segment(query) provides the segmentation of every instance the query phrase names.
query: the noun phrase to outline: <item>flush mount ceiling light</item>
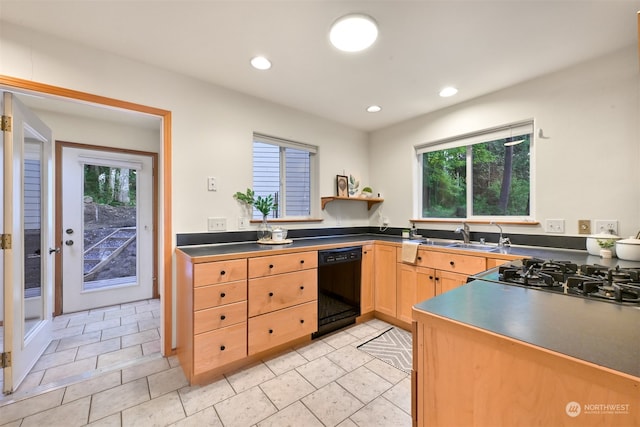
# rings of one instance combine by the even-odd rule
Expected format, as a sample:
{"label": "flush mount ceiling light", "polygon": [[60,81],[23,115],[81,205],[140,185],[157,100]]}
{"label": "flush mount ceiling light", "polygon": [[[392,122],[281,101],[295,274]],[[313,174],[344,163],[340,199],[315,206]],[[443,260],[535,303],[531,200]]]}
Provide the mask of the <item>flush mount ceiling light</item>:
{"label": "flush mount ceiling light", "polygon": [[255,68],[259,70],[267,70],[271,68],[271,62],[266,58],[262,56],[257,56],[251,59],[251,65]]}
{"label": "flush mount ceiling light", "polygon": [[381,107],[377,105],[372,105],[368,107],[367,107],[366,111],[371,113],[375,113],[381,111]]}
{"label": "flush mount ceiling light", "polygon": [[331,42],[337,49],[348,52],[356,52],[361,51],[371,46],[377,38],[378,34],[378,30],[376,22],[370,17],[362,14],[350,14],[340,18],[332,25],[329,36]]}
{"label": "flush mount ceiling light", "polygon": [[458,90],[454,87],[449,86],[442,89],[439,93],[440,96],[443,97],[449,97],[454,95],[457,94]]}

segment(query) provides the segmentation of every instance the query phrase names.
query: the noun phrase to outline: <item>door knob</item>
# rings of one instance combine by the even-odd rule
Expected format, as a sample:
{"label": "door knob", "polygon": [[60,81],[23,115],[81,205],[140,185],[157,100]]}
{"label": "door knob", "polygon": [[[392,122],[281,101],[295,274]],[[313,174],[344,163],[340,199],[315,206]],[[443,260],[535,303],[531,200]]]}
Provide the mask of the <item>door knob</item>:
{"label": "door knob", "polygon": [[73,232],[73,229],[69,228],[65,230],[66,234],[73,234],[74,230]]}
{"label": "door knob", "polygon": [[65,245],[70,246],[71,246],[75,243],[74,242],[73,240],[66,240],[65,243]]}

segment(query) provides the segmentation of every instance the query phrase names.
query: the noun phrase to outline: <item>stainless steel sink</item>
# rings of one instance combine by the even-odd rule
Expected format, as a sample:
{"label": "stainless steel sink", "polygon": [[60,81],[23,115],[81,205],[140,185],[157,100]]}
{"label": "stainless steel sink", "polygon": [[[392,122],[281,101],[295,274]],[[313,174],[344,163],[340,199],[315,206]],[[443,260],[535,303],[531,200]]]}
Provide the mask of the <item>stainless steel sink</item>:
{"label": "stainless steel sink", "polygon": [[457,242],[452,244],[447,245],[446,247],[464,249],[477,251],[488,252],[496,252],[500,249],[497,246],[479,243],[471,243]]}

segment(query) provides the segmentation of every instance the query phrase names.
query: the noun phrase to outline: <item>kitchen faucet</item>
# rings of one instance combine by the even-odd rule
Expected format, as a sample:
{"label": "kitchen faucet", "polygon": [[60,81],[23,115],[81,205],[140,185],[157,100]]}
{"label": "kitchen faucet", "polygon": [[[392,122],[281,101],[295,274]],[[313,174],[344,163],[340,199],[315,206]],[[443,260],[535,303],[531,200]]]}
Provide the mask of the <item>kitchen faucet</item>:
{"label": "kitchen faucet", "polygon": [[509,237],[503,237],[503,231],[501,226],[495,222],[491,220],[490,224],[498,227],[500,231],[498,243],[498,247],[506,247],[510,246],[510,241]]}
{"label": "kitchen faucet", "polygon": [[464,243],[466,244],[470,243],[470,232],[468,224],[466,222],[462,222],[462,227],[460,227],[456,228],[455,233],[459,233],[462,234]]}

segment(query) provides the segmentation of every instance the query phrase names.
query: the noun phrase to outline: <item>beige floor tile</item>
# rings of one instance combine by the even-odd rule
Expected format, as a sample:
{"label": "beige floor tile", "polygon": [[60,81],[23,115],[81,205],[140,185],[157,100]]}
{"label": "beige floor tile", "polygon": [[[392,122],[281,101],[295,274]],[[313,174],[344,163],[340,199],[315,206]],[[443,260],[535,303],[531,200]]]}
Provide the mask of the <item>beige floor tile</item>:
{"label": "beige floor tile", "polygon": [[70,377],[82,374],[96,369],[96,357],[92,357],[90,358],[84,359],[63,365],[47,369],[41,382],[41,384],[46,384]]}
{"label": "beige floor tile", "polygon": [[363,403],[356,398],[336,383],[333,382],[302,399],[302,401],[314,414],[323,423],[328,426],[335,426],[363,407]]}
{"label": "beige floor tile", "polygon": [[335,381],[365,404],[373,400],[392,387],[392,384],[382,378],[365,367],[360,367]]}
{"label": "beige floor tile", "polygon": [[403,411],[399,408],[391,403],[383,397],[379,397],[354,414],[350,417],[358,426],[377,427],[387,427],[391,426],[398,427],[410,427],[412,424],[411,416]]}
{"label": "beige floor tile", "polygon": [[321,339],[335,349],[338,349],[345,346],[350,344],[359,339],[355,336],[346,331],[340,331]]}
{"label": "beige floor tile", "polygon": [[122,336],[122,348],[123,348],[143,343],[161,339],[157,329],[150,329],[144,331],[128,335]]}
{"label": "beige floor tile", "polygon": [[91,323],[86,324],[84,329],[84,333],[86,333],[121,326],[120,318],[115,318],[111,319],[103,320],[102,321]]}
{"label": "beige floor tile", "polygon": [[296,368],[296,367],[301,366],[308,362],[308,361],[297,352],[293,350],[288,352],[263,361],[275,375],[281,375],[281,374]]}
{"label": "beige floor tile", "polygon": [[121,375],[120,370],[106,374],[100,375],[79,383],[71,385],[67,387],[64,396],[63,403],[67,403],[74,400],[87,396],[121,385]]}
{"label": "beige floor tile", "polygon": [[394,367],[389,364],[382,361],[380,359],[374,358],[369,362],[364,365],[369,369],[392,384],[396,384],[404,379],[409,377],[408,374]]}
{"label": "beige floor tile", "polygon": [[163,427],[186,417],[177,392],[172,392],[122,411],[122,427],[137,427],[141,426],[150,427]]}
{"label": "beige floor tile", "polygon": [[168,370],[147,376],[149,387],[150,395],[152,399],[172,391],[175,391],[189,384],[181,367],[177,367]]}
{"label": "beige floor tile", "polygon": [[21,419],[39,412],[59,406],[61,404],[64,392],[63,388],[38,395],[34,397],[18,401],[12,404],[0,406],[0,420],[5,423]]}
{"label": "beige floor tile", "polygon": [[184,387],[178,390],[180,396],[187,416],[190,416],[223,400],[235,395],[233,389],[225,378],[223,378],[203,386],[190,386]]}
{"label": "beige floor tile", "polygon": [[77,352],[77,348],[73,348],[61,351],[53,353],[44,355],[40,357],[32,369],[32,371],[37,371],[44,370],[49,368],[67,364],[74,361]]}
{"label": "beige floor tile", "polygon": [[225,427],[249,427],[277,412],[276,408],[269,400],[259,387],[254,387],[239,394],[216,404],[214,406],[222,422]]}
{"label": "beige floor tile", "polygon": [[143,319],[138,321],[139,330],[142,331],[149,329],[159,329],[161,325],[161,323],[160,319],[156,318],[152,318],[150,319]]}
{"label": "beige floor tile", "polygon": [[88,424],[88,426],[93,427],[121,427],[122,423],[121,422],[121,413],[117,413]]}
{"label": "beige floor tile", "polygon": [[371,326],[366,323],[362,323],[347,329],[347,332],[354,336],[358,338],[363,338],[380,331],[375,328]]}
{"label": "beige floor tile", "polygon": [[170,366],[167,358],[158,357],[141,363],[131,367],[126,368],[122,370],[122,384],[126,383],[152,374],[170,369]]}
{"label": "beige floor tile", "polygon": [[310,361],[314,360],[327,354],[335,350],[335,349],[322,340],[318,340],[306,345],[294,348],[296,351],[306,359]]}
{"label": "beige floor tile", "polygon": [[104,340],[116,337],[121,337],[121,336],[139,332],[137,323],[131,323],[112,328],[102,330],[102,340]]}
{"label": "beige floor tile", "polygon": [[20,427],[21,423],[22,423],[22,419],[5,424],[2,424],[2,427]]}
{"label": "beige floor tile", "polygon": [[160,353],[161,351],[161,344],[159,339],[153,341],[147,342],[142,344],[142,351],[145,356],[156,353]]}
{"label": "beige floor tile", "polygon": [[52,331],[52,339],[59,339],[63,338],[82,334],[84,329],[84,325],[76,325],[78,326],[69,327]]}
{"label": "beige floor tile", "polygon": [[101,338],[101,331],[96,331],[88,333],[60,339],[56,351],[60,352],[61,350],[68,349],[76,347],[83,345],[99,342]]}
{"label": "beige floor tile", "polygon": [[131,315],[135,314],[135,307],[129,307],[125,308],[119,308],[114,310],[108,311],[104,313],[104,318],[105,320],[113,318],[122,317]]}
{"label": "beige floor tile", "polygon": [[352,346],[345,346],[326,356],[346,371],[351,371],[365,364],[373,359],[373,357],[363,351],[361,351]]}
{"label": "beige floor tile", "polygon": [[104,354],[98,356],[98,362],[97,364],[98,368],[103,368],[117,364],[133,360],[142,357],[142,350],[140,345],[130,347]]}
{"label": "beige floor tile", "polygon": [[329,383],[346,374],[346,371],[341,368],[326,357],[321,357],[297,368],[296,369],[304,378],[317,388],[323,387]]}
{"label": "beige floor tile", "polygon": [[304,406],[300,401],[296,402],[257,424],[257,427],[298,427],[302,426],[307,427],[323,427],[323,424],[315,417],[311,411]]}
{"label": "beige floor tile", "polygon": [[139,305],[135,307],[136,314],[137,313],[139,313],[150,312],[159,308],[159,305],[153,304],[148,304],[144,305]]}
{"label": "beige floor tile", "polygon": [[138,313],[127,316],[121,318],[122,325],[133,323],[137,323],[139,321],[144,320],[153,319],[153,314],[149,311],[146,312]]}
{"label": "beige floor tile", "polygon": [[30,390],[40,385],[45,372],[44,370],[40,370],[42,371],[37,371],[29,373],[22,382],[19,386],[16,391],[19,392]]}
{"label": "beige floor tile", "polygon": [[260,384],[260,387],[270,400],[279,410],[283,409],[291,404],[316,390],[316,388],[307,381],[297,371],[293,370],[285,373],[277,377]]}
{"label": "beige floor tile", "polygon": [[92,397],[90,416],[90,421],[92,422],[134,406],[144,402],[150,400],[146,377],[141,379],[124,384],[95,394]]}
{"label": "beige floor tile", "polygon": [[116,337],[108,340],[95,342],[95,343],[80,346],[76,356],[76,360],[84,359],[85,358],[95,356],[102,354],[112,352],[121,349],[120,337]]}
{"label": "beige floor tile", "polygon": [[86,397],[67,404],[62,405],[28,417],[24,418],[21,427],[30,427],[53,426],[57,425],[67,427],[81,426],[87,424],[91,397]]}
{"label": "beige floor tile", "polygon": [[210,407],[206,409],[196,413],[175,423],[170,426],[172,427],[223,427],[222,423],[218,417],[217,413],[213,407]]}
{"label": "beige floor tile", "polygon": [[104,320],[104,312],[99,312],[97,313],[88,313],[83,316],[77,316],[70,319],[67,326],[69,327],[79,325],[85,325],[90,323],[99,322]]}
{"label": "beige floor tile", "polygon": [[275,376],[264,363],[260,363],[225,376],[236,393],[240,393],[275,377]]}
{"label": "beige floor tile", "polygon": [[[339,427],[359,427],[361,426],[359,426],[349,418],[348,418],[336,426]],[[367,426],[363,426],[361,427],[366,427]]]}
{"label": "beige floor tile", "polygon": [[180,366],[180,363],[178,357],[176,355],[170,356],[167,359],[169,363],[170,367],[174,368],[172,367]]}
{"label": "beige floor tile", "polygon": [[384,397],[404,411],[408,414],[411,414],[411,381],[408,377],[383,394],[383,398]]}
{"label": "beige floor tile", "polygon": [[96,313],[105,313],[113,311],[116,311],[121,309],[121,305],[119,304],[109,306],[101,307],[89,310],[90,315],[91,314]]}
{"label": "beige floor tile", "polygon": [[52,340],[49,344],[45,350],[43,354],[49,354],[55,352],[59,343],[59,340]]}

